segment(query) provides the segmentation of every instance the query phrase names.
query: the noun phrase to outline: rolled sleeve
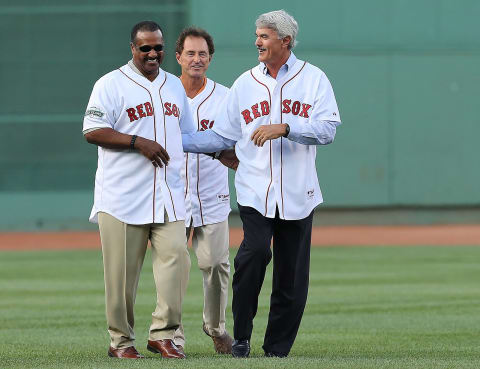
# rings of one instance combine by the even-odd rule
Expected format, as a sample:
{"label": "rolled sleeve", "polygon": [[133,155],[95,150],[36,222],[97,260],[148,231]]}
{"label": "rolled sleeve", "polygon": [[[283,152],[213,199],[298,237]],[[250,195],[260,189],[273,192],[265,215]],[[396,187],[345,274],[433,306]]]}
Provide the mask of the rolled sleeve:
{"label": "rolled sleeve", "polygon": [[235,145],[236,141],[224,137],[211,130],[204,131],[199,131],[187,133],[182,134],[182,141],[184,152],[203,153],[210,153],[220,151],[231,147]]}

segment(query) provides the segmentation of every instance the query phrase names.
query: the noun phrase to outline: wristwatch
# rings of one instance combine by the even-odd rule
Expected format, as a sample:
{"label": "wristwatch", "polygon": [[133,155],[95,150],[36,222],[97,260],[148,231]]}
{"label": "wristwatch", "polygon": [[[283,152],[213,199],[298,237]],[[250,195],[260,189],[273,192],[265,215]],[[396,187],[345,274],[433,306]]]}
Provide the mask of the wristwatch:
{"label": "wristwatch", "polygon": [[283,136],[283,137],[287,137],[288,136],[290,132],[290,128],[288,124],[286,124],[286,131],[284,135]]}

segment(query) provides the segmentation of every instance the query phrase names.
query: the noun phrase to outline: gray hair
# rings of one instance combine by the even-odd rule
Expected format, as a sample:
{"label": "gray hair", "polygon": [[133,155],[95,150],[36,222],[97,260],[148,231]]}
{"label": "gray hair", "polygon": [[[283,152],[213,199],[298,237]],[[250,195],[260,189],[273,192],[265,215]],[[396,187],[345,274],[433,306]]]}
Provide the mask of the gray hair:
{"label": "gray hair", "polygon": [[298,25],[296,21],[292,16],[282,9],[262,14],[258,17],[255,23],[257,28],[268,28],[273,30],[277,32],[279,39],[282,39],[290,35],[291,39],[287,49],[291,49],[297,45],[296,37],[298,32]]}

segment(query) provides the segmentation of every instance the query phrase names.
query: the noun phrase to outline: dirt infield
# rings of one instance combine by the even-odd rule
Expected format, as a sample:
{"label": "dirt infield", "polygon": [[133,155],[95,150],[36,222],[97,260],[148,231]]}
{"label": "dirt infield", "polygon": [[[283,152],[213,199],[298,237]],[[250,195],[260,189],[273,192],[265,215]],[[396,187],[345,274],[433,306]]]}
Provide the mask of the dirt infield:
{"label": "dirt infield", "polygon": [[[480,225],[443,225],[439,226],[342,226],[314,227],[312,235],[312,246],[342,246],[399,245],[480,245]],[[81,249],[100,249],[100,240],[98,232],[31,232],[27,233],[13,232],[0,233],[0,250]],[[230,228],[230,238],[232,247],[239,247],[243,236],[243,231],[239,228]]]}

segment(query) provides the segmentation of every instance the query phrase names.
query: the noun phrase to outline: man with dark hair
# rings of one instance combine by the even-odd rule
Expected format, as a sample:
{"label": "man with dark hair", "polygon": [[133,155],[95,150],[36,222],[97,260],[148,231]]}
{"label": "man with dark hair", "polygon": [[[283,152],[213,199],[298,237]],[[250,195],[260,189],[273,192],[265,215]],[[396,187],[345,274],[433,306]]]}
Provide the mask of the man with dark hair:
{"label": "man with dark hair", "polygon": [[181,134],[195,130],[185,91],[179,79],[160,68],[164,55],[164,43],[163,34],[158,24],[148,21],[133,26],[130,46],[133,58],[125,65],[101,77],[94,86],[83,123],[83,132],[87,141],[98,146],[98,167],[95,180],[95,195],[90,220],[99,224],[104,266],[107,323],[111,341],[108,353],[110,357],[137,359],[145,357],[134,348],[134,305],[140,273],[149,239],[152,247],[153,270],[157,295],[157,304],[152,316],[147,349],[166,358],[185,358],[185,354],[173,342],[175,330],[180,326],[183,295],[188,280],[190,260],[186,244],[185,225],[184,179],[181,173],[184,161],[181,139]]}
{"label": "man with dark hair", "polygon": [[188,27],[182,31],[177,39],[176,44],[176,50],[175,50],[178,55],[181,55],[184,49],[185,45],[185,41],[187,37],[196,38],[202,38],[205,40],[209,55],[211,60],[215,51],[213,40],[210,34],[206,31],[200,28],[194,27]]}
{"label": "man with dark hair", "polygon": [[130,40],[132,44],[135,44],[138,32],[154,32],[158,30],[163,36],[163,32],[161,28],[156,22],[150,21],[143,21],[138,23],[133,27],[131,31]]}
{"label": "man with dark hair", "polygon": [[[203,275],[204,302],[203,317],[203,331],[213,339],[215,351],[222,354],[231,354],[232,339],[225,329],[225,312],[227,301],[230,268],[229,257],[229,238],[228,217],[230,210],[228,178],[228,170],[221,162],[228,153],[222,152],[218,160],[214,160],[209,156],[202,154],[186,154],[185,168],[187,180],[185,195],[187,212],[186,221],[187,239],[192,231],[192,245]],[[217,111],[228,91],[227,88],[207,78],[206,74],[214,52],[213,38],[204,30],[191,27],[182,31],[176,42],[176,58],[182,70],[180,79],[185,89],[197,129],[202,131],[211,129],[214,125],[214,119]],[[184,346],[186,342],[182,325],[176,332],[174,341],[176,345]]]}

